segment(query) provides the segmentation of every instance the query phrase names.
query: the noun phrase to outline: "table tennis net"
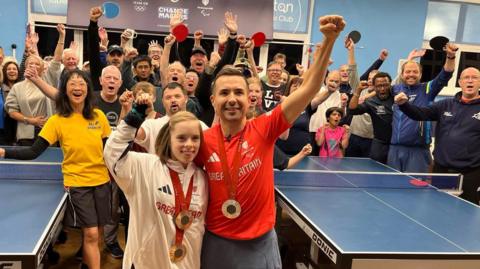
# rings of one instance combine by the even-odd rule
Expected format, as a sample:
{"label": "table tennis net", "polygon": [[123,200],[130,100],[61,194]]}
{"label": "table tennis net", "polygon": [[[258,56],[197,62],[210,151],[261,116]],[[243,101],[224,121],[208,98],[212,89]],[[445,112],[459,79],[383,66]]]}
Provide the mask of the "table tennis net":
{"label": "table tennis net", "polygon": [[435,188],[445,190],[457,191],[461,190],[463,177],[459,174],[438,174],[416,173],[382,172],[341,171],[327,171],[323,170],[315,171],[304,171],[300,170],[296,171],[288,170],[290,171],[275,171],[275,184],[281,186],[322,187],[349,188],[377,188],[400,189],[416,189]]}
{"label": "table tennis net", "polygon": [[63,176],[61,168],[61,164],[40,164],[32,162],[13,163],[0,163],[0,180],[63,180]]}

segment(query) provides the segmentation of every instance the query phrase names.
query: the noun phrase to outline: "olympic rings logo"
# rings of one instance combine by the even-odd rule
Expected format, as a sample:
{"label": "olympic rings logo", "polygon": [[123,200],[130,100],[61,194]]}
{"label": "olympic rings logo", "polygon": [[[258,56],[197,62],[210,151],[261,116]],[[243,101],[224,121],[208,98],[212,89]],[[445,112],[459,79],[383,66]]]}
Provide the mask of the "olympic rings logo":
{"label": "olympic rings logo", "polygon": [[146,10],[146,6],[135,5],[134,8],[135,11],[140,12],[144,12]]}

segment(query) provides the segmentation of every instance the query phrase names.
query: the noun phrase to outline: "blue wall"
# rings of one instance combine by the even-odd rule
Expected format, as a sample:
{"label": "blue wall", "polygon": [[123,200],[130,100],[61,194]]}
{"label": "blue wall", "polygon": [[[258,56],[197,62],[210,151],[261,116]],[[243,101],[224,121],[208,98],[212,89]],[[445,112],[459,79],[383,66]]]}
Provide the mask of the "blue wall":
{"label": "blue wall", "polygon": [[[336,43],[331,58],[335,61],[331,68],[337,68],[343,64],[347,63],[347,51],[343,45],[344,38],[351,30],[357,30],[362,33],[362,38],[357,45],[356,56],[360,74],[379,56],[379,52],[384,48],[388,49],[390,53],[388,58],[381,69],[395,76],[398,63],[398,59],[407,57],[409,52],[414,48],[421,48],[422,44],[428,4],[428,0],[332,0],[328,1],[324,0],[316,0],[315,5],[314,16],[312,20],[312,33],[311,37],[312,43],[321,41],[322,36],[318,29],[318,18],[323,15],[328,14],[338,14],[343,16],[347,23],[347,26]],[[363,49],[357,48],[363,46]]]}
{"label": "blue wall", "polygon": [[21,60],[24,48],[25,36],[25,32],[27,21],[27,0],[0,0],[0,46],[4,48],[5,56],[11,56],[12,54],[11,44],[14,43],[17,45],[16,53],[17,61]]}

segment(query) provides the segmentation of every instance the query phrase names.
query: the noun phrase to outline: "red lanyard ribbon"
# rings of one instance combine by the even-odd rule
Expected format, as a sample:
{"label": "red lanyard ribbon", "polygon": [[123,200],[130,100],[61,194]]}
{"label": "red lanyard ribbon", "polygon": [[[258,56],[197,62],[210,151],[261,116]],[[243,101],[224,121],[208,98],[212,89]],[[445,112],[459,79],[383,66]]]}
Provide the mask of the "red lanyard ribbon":
{"label": "red lanyard ribbon", "polygon": [[[175,198],[175,213],[174,220],[176,215],[183,211],[188,210],[190,206],[193,189],[193,174],[190,180],[188,188],[186,198],[184,195],[183,189],[177,172],[169,168],[170,175],[172,182],[174,190]],[[176,229],[176,233],[175,240],[176,245],[180,245],[183,239],[184,230],[180,229],[175,225]]]}
{"label": "red lanyard ribbon", "polygon": [[228,167],[228,163],[227,156],[224,143],[224,137],[220,124],[218,127],[218,135],[217,135],[219,150],[220,159],[222,166],[223,173],[228,194],[229,199],[235,199],[238,180],[239,169],[240,165],[241,145],[243,142],[243,136],[244,130],[240,135],[237,147],[237,151],[234,157],[232,171]]}

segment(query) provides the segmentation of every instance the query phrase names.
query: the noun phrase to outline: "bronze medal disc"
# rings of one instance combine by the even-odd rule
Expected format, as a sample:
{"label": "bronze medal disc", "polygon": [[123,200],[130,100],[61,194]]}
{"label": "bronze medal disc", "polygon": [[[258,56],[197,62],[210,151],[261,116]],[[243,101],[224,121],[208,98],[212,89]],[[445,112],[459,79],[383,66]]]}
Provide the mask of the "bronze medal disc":
{"label": "bronze medal disc", "polygon": [[189,212],[190,211],[185,210],[181,211],[177,214],[176,214],[174,218],[176,226],[180,229],[182,230],[186,230],[192,223],[192,217],[191,217]]}
{"label": "bronze medal disc", "polygon": [[186,248],[184,244],[177,245],[175,244],[171,246],[169,251],[170,259],[173,263],[179,262],[180,261],[185,257],[186,253]]}
{"label": "bronze medal disc", "polygon": [[241,207],[239,202],[233,199],[227,199],[222,205],[222,212],[224,216],[230,219],[234,219],[238,217],[240,215],[241,211]]}

